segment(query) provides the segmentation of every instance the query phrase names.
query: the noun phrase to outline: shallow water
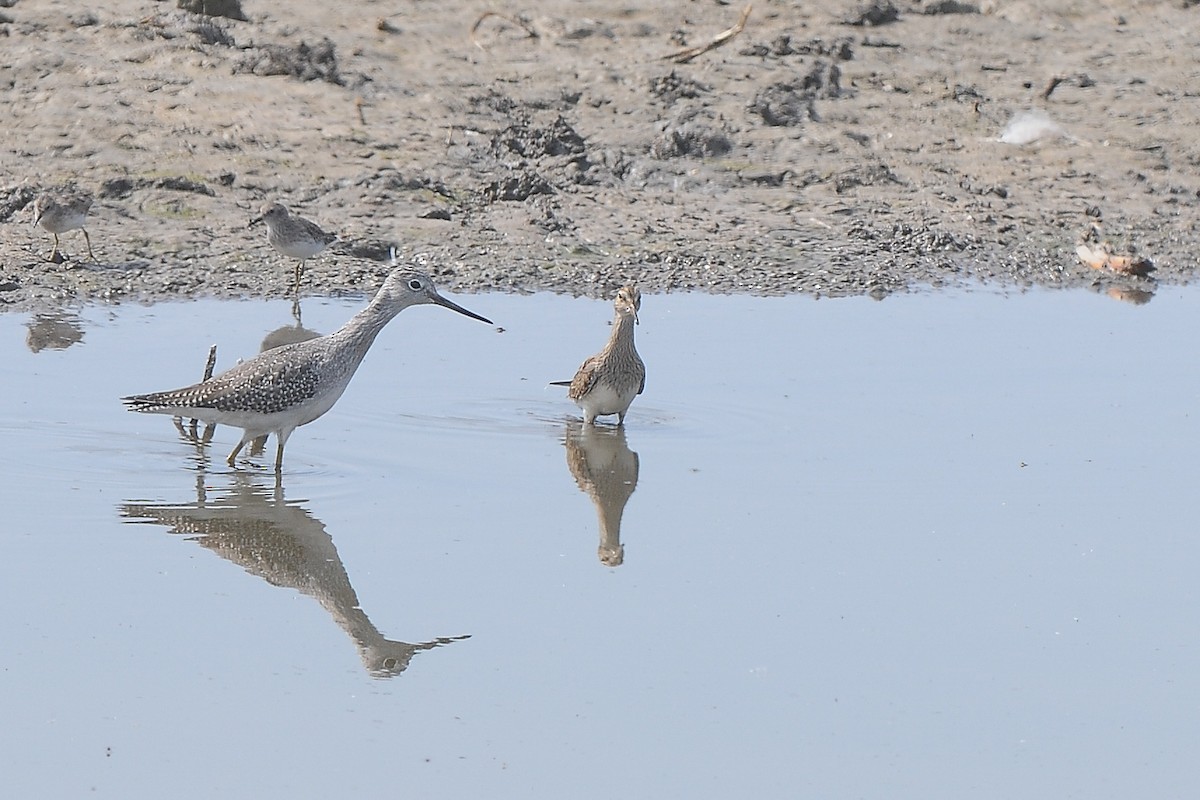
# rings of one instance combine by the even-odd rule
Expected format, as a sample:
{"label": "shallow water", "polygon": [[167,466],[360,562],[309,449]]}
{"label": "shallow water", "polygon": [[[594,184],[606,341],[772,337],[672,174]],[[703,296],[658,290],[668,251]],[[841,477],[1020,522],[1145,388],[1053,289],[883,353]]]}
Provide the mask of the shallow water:
{"label": "shallow water", "polygon": [[[257,351],[267,332],[293,324],[288,303],[248,302],[90,308],[54,320],[0,315],[0,429],[5,507],[0,568],[5,709],[0,764],[13,797],[327,797],[398,791],[417,797],[1156,797],[1193,795],[1200,664],[1195,638],[1199,544],[1194,529],[1200,371],[1191,355],[1200,292],[1173,288],[1141,308],[1086,293],[912,295],[875,300],[647,295],[637,333],[649,380],[624,429],[579,430],[574,407],[545,382],[567,377],[606,337],[609,304],[552,296],[456,296],[504,332],[436,308],[411,308],[385,330],[338,407],[291,438],[279,486],[270,468],[273,442],[254,469],[224,465],[236,433],[219,427],[209,448],[182,441],[167,417],[126,413],[118,396],[187,384],[200,376],[209,344],[218,343],[219,369]],[[328,333],[362,303],[306,300],[303,326]]]}

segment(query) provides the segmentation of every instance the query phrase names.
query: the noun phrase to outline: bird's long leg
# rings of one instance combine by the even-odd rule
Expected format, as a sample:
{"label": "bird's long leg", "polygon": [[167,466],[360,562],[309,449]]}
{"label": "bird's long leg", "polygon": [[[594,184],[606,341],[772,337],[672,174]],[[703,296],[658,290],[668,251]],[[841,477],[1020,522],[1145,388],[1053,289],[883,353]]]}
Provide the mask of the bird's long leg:
{"label": "bird's long leg", "polygon": [[243,438],[234,448],[228,457],[227,462],[231,467],[235,467],[236,465],[235,461],[237,456],[247,442],[247,440]]}
{"label": "bird's long leg", "polygon": [[59,263],[58,259],[59,253],[59,239],[57,233],[52,233],[54,240],[54,244],[52,252],[47,260],[52,263]]}
{"label": "bird's long leg", "polygon": [[294,289],[294,293],[298,298],[300,287],[300,283],[302,274],[303,260],[298,260],[295,272]]}
{"label": "bird's long leg", "polygon": [[294,430],[294,426],[276,431],[277,439],[277,452],[275,466],[276,473],[281,473],[284,449],[287,441]]}
{"label": "bird's long leg", "polygon": [[81,228],[82,233],[85,237],[85,241],[87,245],[89,256],[94,263],[98,263],[98,261],[94,255],[90,242],[90,238],[85,228]]}

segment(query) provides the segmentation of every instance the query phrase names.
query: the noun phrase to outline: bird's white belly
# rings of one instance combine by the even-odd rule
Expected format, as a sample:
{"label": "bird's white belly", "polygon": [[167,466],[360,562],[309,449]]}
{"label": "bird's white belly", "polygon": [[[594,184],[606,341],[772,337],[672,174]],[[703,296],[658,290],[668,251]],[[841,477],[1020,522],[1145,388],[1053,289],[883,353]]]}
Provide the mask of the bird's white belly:
{"label": "bird's white belly", "polygon": [[637,393],[636,386],[620,393],[607,385],[600,385],[594,387],[589,393],[577,401],[579,406],[595,415],[606,415],[620,413],[626,410],[632,402]]}
{"label": "bird's white belly", "polygon": [[313,257],[322,251],[326,245],[313,239],[278,241],[272,243],[283,254],[292,258],[303,260]]}
{"label": "bird's white belly", "polygon": [[60,210],[57,214],[43,216],[39,223],[43,228],[52,233],[59,234],[84,227],[86,220],[85,214],[69,210]]}
{"label": "bird's white belly", "polygon": [[242,429],[250,436],[257,436],[302,426],[315,420],[330,410],[339,398],[346,386],[333,390],[279,412],[267,413],[252,411],[220,411],[216,409],[203,407],[166,407],[155,409],[154,413],[170,414],[174,416],[197,419],[207,423],[216,423]]}

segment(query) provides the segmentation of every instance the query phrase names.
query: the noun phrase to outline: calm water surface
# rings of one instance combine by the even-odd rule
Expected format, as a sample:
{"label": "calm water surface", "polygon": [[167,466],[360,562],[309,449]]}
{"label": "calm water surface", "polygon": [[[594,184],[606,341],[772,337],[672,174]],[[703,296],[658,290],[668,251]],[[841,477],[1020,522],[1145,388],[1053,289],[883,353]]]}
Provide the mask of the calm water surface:
{"label": "calm water surface", "polygon": [[[270,469],[273,442],[257,467],[232,470],[223,463],[237,432],[218,427],[211,448],[185,442],[166,417],[128,414],[117,397],[195,381],[214,342],[223,368],[255,352],[269,332],[294,324],[289,303],[217,302],[84,309],[58,318],[0,314],[0,435],[4,444],[0,638],[4,641],[0,767],[9,797],[231,798],[367,796],[522,798],[812,797],[1106,798],[1195,796],[1200,786],[1192,761],[1200,738],[1196,487],[1200,472],[1200,366],[1194,358],[1200,291],[1173,288],[1140,308],[1088,293],[948,294],[822,301],[693,295],[646,296],[637,333],[649,378],[624,427],[585,431],[558,387],[606,337],[611,304],[551,296],[456,296],[504,331],[432,307],[409,309],[385,330],[337,408],[291,438],[280,484]],[[302,324],[323,334],[339,326],[362,302],[306,300]]]}

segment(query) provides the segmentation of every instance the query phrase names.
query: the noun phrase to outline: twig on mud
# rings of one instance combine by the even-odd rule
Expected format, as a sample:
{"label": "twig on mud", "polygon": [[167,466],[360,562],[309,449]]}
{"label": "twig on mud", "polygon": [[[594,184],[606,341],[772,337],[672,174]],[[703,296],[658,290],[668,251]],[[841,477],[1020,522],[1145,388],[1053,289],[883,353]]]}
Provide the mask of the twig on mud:
{"label": "twig on mud", "polygon": [[717,35],[706,44],[681,50],[664,57],[679,63],[685,63],[706,52],[723,45],[741,33],[745,26],[752,9],[752,5],[747,5],[743,11],[737,23],[729,29]]}
{"label": "twig on mud", "polygon": [[1043,100],[1048,100],[1054,91],[1065,79],[1061,76],[1053,76],[1050,80],[1041,95]]}
{"label": "twig on mud", "polygon": [[354,104],[361,124],[365,127],[367,124],[363,110],[365,103],[364,99],[360,96],[355,98]]}
{"label": "twig on mud", "polygon": [[[217,345],[213,344],[210,348],[205,367],[203,381],[207,381],[212,377],[215,367],[217,355]],[[211,441],[216,427],[215,423],[209,423],[206,427],[202,436],[201,441],[206,443]],[[198,420],[192,418],[191,423],[191,431],[194,439],[198,424]]]}
{"label": "twig on mud", "polygon": [[497,17],[521,28],[525,30],[529,37],[536,39],[541,37],[532,27],[521,20],[498,12],[488,11],[481,14],[472,26],[469,35],[472,42],[475,46],[482,50],[487,49],[479,41],[476,37],[477,31],[482,23],[489,17]]}
{"label": "twig on mud", "polygon": [[[188,432],[185,433],[181,417],[173,417],[173,421],[180,434],[189,438],[193,441],[206,443],[211,441],[216,427],[216,423],[209,423],[201,436],[198,431],[198,420],[194,418],[190,420]],[[217,353],[217,344],[210,346],[202,381],[208,381],[212,376],[215,368]]]}
{"label": "twig on mud", "polygon": [[206,381],[212,378],[215,367],[217,351],[217,347],[214,343],[210,348],[209,354],[206,363],[203,380]]}

